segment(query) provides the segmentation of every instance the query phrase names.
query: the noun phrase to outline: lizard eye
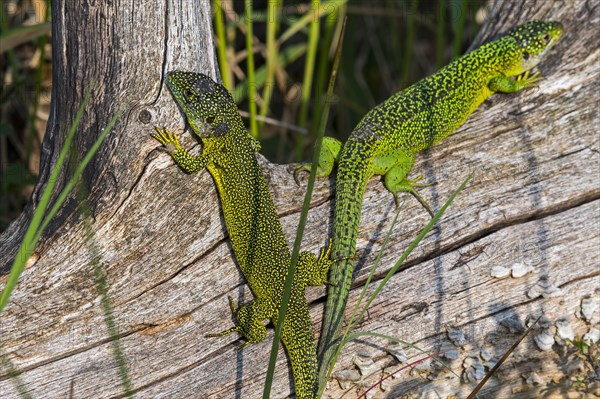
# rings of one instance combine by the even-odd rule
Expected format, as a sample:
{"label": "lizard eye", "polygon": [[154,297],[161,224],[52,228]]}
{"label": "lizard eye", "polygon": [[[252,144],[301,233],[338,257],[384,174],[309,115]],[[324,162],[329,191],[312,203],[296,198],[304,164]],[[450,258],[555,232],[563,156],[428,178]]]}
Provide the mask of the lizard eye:
{"label": "lizard eye", "polygon": [[214,121],[214,117],[210,116],[212,117],[208,117],[207,116],[206,121],[208,124],[212,124]]}
{"label": "lizard eye", "polygon": [[547,34],[543,36],[542,39],[545,42],[549,42],[550,40],[550,36],[551,35]]}
{"label": "lizard eye", "polygon": [[193,97],[194,93],[191,89],[189,89],[185,90],[185,93],[184,93],[186,97],[191,98],[189,97]]}
{"label": "lizard eye", "polygon": [[530,57],[530,53],[528,52],[523,52],[523,55],[522,56],[525,61],[527,61]]}

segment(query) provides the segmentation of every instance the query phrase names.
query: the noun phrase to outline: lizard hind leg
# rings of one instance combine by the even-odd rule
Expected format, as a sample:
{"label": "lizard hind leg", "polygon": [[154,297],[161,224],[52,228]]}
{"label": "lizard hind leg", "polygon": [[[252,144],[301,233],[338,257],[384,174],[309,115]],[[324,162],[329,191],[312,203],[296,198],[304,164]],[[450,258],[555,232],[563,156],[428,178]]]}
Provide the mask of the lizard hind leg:
{"label": "lizard hind leg", "polygon": [[332,250],[331,239],[327,246],[322,248],[317,258],[312,252],[306,251],[301,252],[299,258],[297,271],[298,279],[302,286],[318,286],[324,284],[329,284],[327,277],[330,267],[338,261],[330,258],[331,248]]}
{"label": "lizard hind leg", "polygon": [[214,334],[208,334],[207,337],[219,337],[233,332],[237,332],[244,336],[246,341],[242,347],[252,343],[258,343],[266,338],[266,328],[262,321],[271,319],[276,312],[276,307],[271,300],[267,300],[259,298],[253,300],[246,304],[242,305],[236,310],[233,299],[229,297],[230,301],[230,306],[236,320],[236,326],[227,330]]}
{"label": "lizard hind leg", "polygon": [[420,176],[413,180],[408,179],[407,176],[412,166],[412,161],[408,170],[405,164],[398,164],[391,168],[384,176],[384,183],[386,187],[394,196],[397,205],[399,204],[398,193],[405,192],[412,194],[428,212],[432,218],[434,216],[432,209],[422,196],[418,193],[417,189],[429,186],[436,183],[418,183],[423,178]]}

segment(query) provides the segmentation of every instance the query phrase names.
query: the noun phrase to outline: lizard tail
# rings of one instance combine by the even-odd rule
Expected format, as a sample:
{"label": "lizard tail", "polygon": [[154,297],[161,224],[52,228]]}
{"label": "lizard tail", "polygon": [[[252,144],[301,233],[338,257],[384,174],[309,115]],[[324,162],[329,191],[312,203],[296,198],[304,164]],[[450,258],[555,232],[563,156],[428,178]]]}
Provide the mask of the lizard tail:
{"label": "lizard tail", "polygon": [[329,278],[331,285],[329,286],[319,350],[320,369],[319,376],[320,381],[323,382],[331,361],[331,357],[335,350],[334,341],[339,335],[344,317],[346,305],[351,285],[354,266],[354,259],[364,191],[370,175],[370,157],[364,142],[355,139],[351,136],[343,148],[338,169],[336,189],[333,230],[332,234],[333,242],[331,258],[338,261],[332,266]]}
{"label": "lizard tail", "polygon": [[286,349],[292,368],[296,394],[296,399],[315,399],[317,394],[318,387],[317,382],[317,359],[316,346],[312,324],[307,304],[302,294],[302,298],[298,298],[293,295],[290,301],[288,315],[294,315],[294,317],[286,316],[282,331],[281,339]]}

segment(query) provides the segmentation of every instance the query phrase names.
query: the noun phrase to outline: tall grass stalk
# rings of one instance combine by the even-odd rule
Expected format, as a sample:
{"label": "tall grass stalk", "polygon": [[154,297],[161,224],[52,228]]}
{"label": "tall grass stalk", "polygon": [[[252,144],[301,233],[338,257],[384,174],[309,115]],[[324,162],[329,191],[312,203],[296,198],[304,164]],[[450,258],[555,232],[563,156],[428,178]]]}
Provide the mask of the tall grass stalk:
{"label": "tall grass stalk", "polygon": [[458,9],[458,14],[453,16],[453,21],[455,21],[455,30],[453,50],[453,56],[458,57],[461,53],[464,32],[464,28],[466,20],[467,8],[467,0],[454,0],[455,4],[454,9]]}
{"label": "tall grass stalk", "polygon": [[111,346],[123,390],[123,397],[133,397],[133,388],[129,374],[126,358],[121,347],[119,336],[118,328],[115,321],[114,314],[110,298],[108,294],[108,285],[105,266],[102,263],[98,242],[92,224],[92,213],[88,202],[89,194],[89,190],[82,179],[78,179],[78,185],[77,196],[86,238],[87,250],[90,257],[90,262],[93,267],[96,289],[100,296],[100,301],[104,317],[104,321],[108,331]]}
{"label": "tall grass stalk", "polygon": [[[306,127],[307,121],[309,102],[310,104],[315,62],[318,46],[318,42],[320,27],[320,18],[314,18],[311,23],[308,41],[307,53],[305,61],[304,73],[298,122],[301,127]],[[312,0],[310,14],[318,14],[320,4],[320,0]],[[303,149],[303,136],[298,136],[300,142],[297,147],[298,153],[296,159],[301,160]],[[315,111],[318,112],[317,108]]]}
{"label": "tall grass stalk", "polygon": [[24,237],[13,264],[5,286],[0,297],[0,313],[4,309],[17,282],[24,269],[25,264],[34,251],[37,240],[35,240],[36,234],[39,238],[38,230],[55,185],[58,179],[59,174],[74,137],[76,130],[85,108],[89,100],[94,83],[94,81],[88,89],[67,136],[63,147],[60,152],[55,165],[51,173],[45,188]]}
{"label": "tall grass stalk", "polygon": [[[442,207],[414,239],[382,280],[378,285],[373,293],[369,297],[359,313],[356,311],[362,302],[358,302],[343,334],[337,343],[333,342],[328,343],[328,345],[336,345],[335,351],[328,358],[329,351],[325,351],[324,357],[321,364],[326,365],[327,370],[320,382],[320,392],[322,393],[325,386],[324,382],[327,381],[332,372],[343,346],[349,341],[348,337],[351,331],[361,319],[372,303],[387,283],[402,265],[407,258],[441,217],[457,195],[461,192],[472,177],[470,174],[457,189],[453,193]],[[360,301],[362,301],[367,286],[365,285],[361,294]],[[372,271],[367,282],[369,282],[374,271]],[[378,262],[381,257],[381,252],[378,258]],[[393,222],[395,223],[398,214]],[[385,250],[385,245],[381,250]],[[387,244],[387,237],[385,243]]]}
{"label": "tall grass stalk", "polygon": [[223,84],[229,91],[233,90],[233,82],[231,74],[231,69],[228,64],[227,57],[227,46],[228,44],[225,32],[223,11],[222,6],[222,0],[213,0],[213,9],[215,14],[214,18],[215,22],[215,31],[217,39],[217,53],[219,61],[219,68]]}
{"label": "tall grass stalk", "polygon": [[247,66],[247,73],[248,95],[250,119],[250,129],[252,136],[256,139],[258,139],[258,129],[256,117],[257,112],[256,97],[255,67],[254,64],[253,41],[252,16],[252,0],[245,0],[245,12],[246,34]]}
{"label": "tall grass stalk", "polygon": [[26,232],[13,264],[5,286],[0,297],[0,314],[7,304],[27,261],[33,252],[38,241],[47,225],[58,210],[76,183],[79,177],[119,117],[125,109],[125,104],[112,119],[92,146],[75,171],[72,178],[67,183],[55,202],[49,213],[44,217],[52,193],[65,159],[73,140],[76,131],[90,97],[94,81],[92,81],[90,87],[86,93],[58,157],[34,214]]}
{"label": "tall grass stalk", "polygon": [[333,8],[338,8],[347,3],[348,0],[328,0],[330,1],[323,2],[316,13],[308,13],[297,21],[291,26],[286,30],[282,34],[277,41],[279,45],[280,45],[286,41],[309,24],[312,23],[313,19],[318,19],[327,13]]}
{"label": "tall grass stalk", "polygon": [[410,11],[407,17],[407,26],[404,47],[405,48],[403,57],[402,68],[401,81],[402,87],[409,87],[409,78],[410,68],[413,63],[412,57],[414,40],[415,34],[415,23],[417,15],[418,7],[418,0],[411,0]]}
{"label": "tall grass stalk", "polygon": [[[312,163],[305,196],[292,252],[291,259],[286,279],[274,335],[265,384],[265,388],[263,392],[263,399],[269,399],[275,367],[281,334],[288,306],[300,251],[300,247],[306,222],[316,175],[317,167],[317,160],[321,150],[322,142],[329,115],[329,107],[325,106],[321,115],[319,134],[315,143],[313,158],[314,162]],[[332,68],[332,72],[327,92],[327,104],[331,103],[337,75],[343,42],[344,28],[340,33],[336,54]]]}
{"label": "tall grass stalk", "polygon": [[[325,90],[330,57],[329,56],[333,36],[336,26],[339,22],[343,23],[346,6],[342,6],[339,8],[335,8],[328,16],[326,20],[325,31],[323,36],[320,40],[319,51],[316,73],[317,77],[315,83],[315,105],[314,109],[317,113],[322,108],[322,104],[324,97],[322,94]],[[311,124],[311,133],[310,137],[313,139],[317,136],[318,130],[318,125],[314,124]]]}
{"label": "tall grass stalk", "polygon": [[444,66],[445,61],[444,58],[445,43],[446,19],[446,0],[438,0],[438,10],[436,24],[437,28],[436,33],[436,62],[437,70]]}
{"label": "tall grass stalk", "polygon": [[[267,20],[267,27],[266,46],[267,50],[266,65],[266,72],[264,82],[264,86],[262,94],[262,103],[259,115],[263,117],[267,115],[272,94],[275,87],[274,76],[275,66],[279,56],[279,47],[276,40],[276,35],[279,23],[279,15],[281,7],[281,0],[268,0],[267,5],[268,9]],[[260,126],[264,125],[261,121]]]}

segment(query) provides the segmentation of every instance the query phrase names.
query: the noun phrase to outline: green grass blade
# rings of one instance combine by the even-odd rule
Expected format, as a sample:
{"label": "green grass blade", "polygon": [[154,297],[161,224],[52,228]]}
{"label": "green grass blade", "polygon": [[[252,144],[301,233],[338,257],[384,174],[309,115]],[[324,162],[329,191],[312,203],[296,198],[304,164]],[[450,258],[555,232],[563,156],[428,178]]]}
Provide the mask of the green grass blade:
{"label": "green grass blade", "polygon": [[84,110],[88,102],[95,83],[95,78],[90,85],[86,93],[62,148],[34,214],[26,232],[13,264],[5,286],[0,297],[0,314],[8,302],[27,261],[33,252],[37,243],[36,237],[39,239],[38,229],[42,220],[43,215],[48,205],[53,190],[67,153],[69,150],[79,123],[83,115]]}
{"label": "green grass blade", "polygon": [[280,37],[277,41],[279,45],[286,41],[290,38],[295,34],[301,30],[307,25],[312,22],[313,19],[317,19],[321,17],[332,10],[340,7],[349,0],[330,0],[321,4],[321,5],[316,13],[311,13],[307,14],[291,25]]}
{"label": "green grass blade", "polygon": [[[356,304],[353,309],[353,311],[348,323],[349,326],[353,327],[356,314],[359,310],[363,299],[366,294],[369,285],[375,272],[379,265],[382,256],[397,222],[399,215],[404,208],[405,202],[404,200],[399,207],[385,237],[376,259],[367,279],[364,284]],[[352,338],[346,338],[350,332],[350,328],[347,328],[344,334],[339,338],[335,354],[331,357],[332,361],[332,365],[325,377],[324,381],[327,381],[339,354],[345,344]],[[321,388],[320,386],[321,391],[324,389],[325,385],[323,381]],[[325,361],[331,361],[328,359],[324,359],[323,364],[326,364]],[[330,345],[336,344],[333,341]],[[322,392],[320,392],[319,397],[321,396]]]}
{"label": "green grass blade", "polygon": [[413,55],[413,49],[415,33],[415,23],[418,12],[418,0],[412,0],[410,7],[410,12],[407,18],[407,29],[404,46],[404,52],[402,64],[401,83],[402,87],[409,87],[409,79],[410,69],[414,62]]}
{"label": "green grass blade", "polygon": [[[322,107],[321,103],[322,103],[324,96],[329,64],[329,53],[335,29],[339,21],[343,21],[345,14],[345,6],[341,6],[339,10],[335,9],[328,17],[326,21],[325,32],[322,39],[320,40],[318,61],[317,66],[315,86],[315,110],[320,110]],[[311,138],[316,137],[317,133],[317,125],[312,123],[311,130]]]}
{"label": "green grass blade", "polygon": [[402,255],[388,272],[384,278],[379,284],[375,291],[370,296],[357,318],[357,320],[360,320],[373,301],[384,287],[385,285],[397,271],[403,263],[425,236],[433,227],[441,217],[449,206],[454,200],[457,195],[464,189],[466,185],[472,178],[472,173],[464,180],[458,188],[454,191],[450,197],[442,207],[409,245]]}
{"label": "green grass blade", "polygon": [[[310,27],[310,31],[308,39],[308,48],[305,63],[302,89],[301,96],[298,126],[306,127],[306,123],[308,114],[308,107],[311,96],[315,62],[318,45],[320,26],[320,20],[316,18],[311,21]],[[320,0],[312,0],[310,14],[315,14],[318,12],[320,4]],[[302,143],[296,147],[299,149],[300,154],[297,154],[297,159],[300,160],[303,147]],[[302,138],[302,136],[297,137]]]}
{"label": "green grass blade", "polygon": [[266,116],[268,112],[272,93],[275,87],[274,77],[275,65],[279,57],[279,46],[278,46],[275,38],[278,26],[278,17],[281,6],[281,0],[268,0],[267,5],[268,9],[266,45],[267,49],[266,68],[266,72],[264,82],[264,86],[262,94],[262,102],[260,112],[260,116]]}
{"label": "green grass blade", "polygon": [[[300,58],[306,51],[306,43],[298,43],[300,44],[290,45],[278,53],[278,60],[279,66],[283,68]],[[236,85],[234,93],[234,100],[239,101],[248,95],[248,81],[245,80]],[[264,66],[258,68],[255,72],[255,85],[258,90],[266,84],[267,76],[266,68]]]}
{"label": "green grass blade", "polygon": [[[299,256],[303,233],[305,227],[317,170],[317,162],[312,162],[311,169],[307,185],[307,189],[299,222],[292,252],[291,259],[286,279],[274,335],[263,395],[263,399],[269,399],[275,367],[276,360],[279,347],[279,341],[285,318],[291,293],[293,281]],[[331,104],[341,56],[341,52],[343,41],[344,29],[342,29],[336,52],[327,94],[327,104]],[[316,141],[313,156],[315,161],[320,153],[322,142],[328,119],[329,111],[329,107],[324,107],[321,117],[320,124],[319,134]]]}
{"label": "green grass blade", "polygon": [[90,148],[83,159],[75,170],[72,177],[65,186],[57,198],[51,209],[46,216],[36,233],[34,240],[37,242],[43,231],[47,226],[60,207],[64,202],[71,191],[77,183],[79,178],[93,157],[108,134],[112,129],[117,120],[123,113],[127,106],[126,102],[117,112],[110,121]]}
{"label": "green grass blade", "polygon": [[436,36],[436,61],[437,69],[440,69],[444,64],[445,35],[446,11],[446,0],[439,0],[438,5],[438,11],[436,25],[437,25]]}
{"label": "green grass blade", "polygon": [[217,39],[217,51],[219,62],[219,68],[224,86],[230,91],[233,89],[233,84],[230,69],[227,60],[227,41],[225,32],[223,11],[221,5],[221,0],[213,0],[213,9],[215,13],[214,19],[215,23],[215,31]]}
{"label": "green grass blade", "polygon": [[[8,282],[2,294],[2,308],[6,305],[23,269],[17,260],[22,259],[26,262],[28,257],[21,256],[23,247],[34,249],[42,233],[76,184],[85,169],[114,125],[116,121],[122,114],[126,107],[126,103],[111,120],[87,153],[82,161],[75,170],[73,175],[59,195],[41,224],[38,218],[34,225],[35,214],[25,236],[18,255],[13,264],[8,280],[14,282],[7,292]],[[64,159],[61,155],[66,155],[71,144],[73,137],[91,93],[93,82],[84,99],[62,149],[48,184],[43,193],[42,200],[47,191],[51,193],[55,181]],[[111,336],[114,353],[120,376],[126,392],[126,396],[131,396],[131,386],[123,354],[118,344],[114,342],[117,331],[114,327],[114,318],[105,311],[105,318]],[[31,398],[21,380],[17,378],[15,382],[22,398]],[[44,207],[41,200],[35,213],[40,212],[40,219],[49,200]],[[3,363],[10,365],[10,361],[3,353]],[[101,282],[96,281],[101,293]],[[13,374],[18,378],[18,371],[14,370]],[[113,320],[111,328],[110,320]],[[32,237],[30,232],[34,232]]]}
{"label": "green grass blade", "polygon": [[[406,259],[441,217],[449,206],[472,178],[471,173],[452,194],[442,207],[414,239],[386,275],[368,299],[358,315],[351,323],[349,323],[340,342],[344,342],[352,329],[356,324],[357,320],[361,320],[363,316],[384,286],[398,270]],[[326,380],[328,379],[339,356],[341,348],[339,342],[331,361],[324,359],[325,364],[329,364]]]}
{"label": "green grass blade", "polygon": [[[96,289],[100,295],[105,324],[106,324],[115,361],[123,390],[123,396],[128,397],[133,397],[133,389],[130,378],[126,358],[120,345],[119,335],[110,298],[108,295],[108,284],[106,274],[106,270],[102,263],[98,242],[94,231],[92,227],[92,214],[88,203],[89,191],[84,182],[74,175],[71,180],[79,181],[77,193],[86,239],[87,248],[94,271],[94,278]],[[91,149],[86,156],[90,154]]]}
{"label": "green grass blade", "polygon": [[[379,251],[373,267],[370,272],[364,284],[358,299],[348,323],[349,326],[354,326],[355,317],[365,296],[369,285],[373,277],[391,237],[391,235],[396,225],[399,215],[404,208],[405,202],[404,200],[398,208],[395,216]],[[351,329],[347,329],[348,333]]]}
{"label": "green grass blade", "polygon": [[454,0],[454,3],[451,9],[457,13],[457,15],[453,15],[451,20],[455,21],[454,31],[455,31],[453,50],[453,55],[456,57],[462,54],[461,48],[463,40],[464,30],[467,12],[467,0]]}
{"label": "green grass blade", "polygon": [[247,66],[248,82],[248,95],[250,119],[250,130],[253,137],[258,139],[258,129],[256,117],[257,112],[256,101],[256,95],[255,72],[253,46],[252,11],[252,0],[245,0],[245,11],[246,33]]}

